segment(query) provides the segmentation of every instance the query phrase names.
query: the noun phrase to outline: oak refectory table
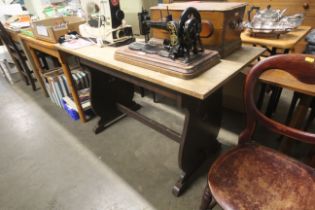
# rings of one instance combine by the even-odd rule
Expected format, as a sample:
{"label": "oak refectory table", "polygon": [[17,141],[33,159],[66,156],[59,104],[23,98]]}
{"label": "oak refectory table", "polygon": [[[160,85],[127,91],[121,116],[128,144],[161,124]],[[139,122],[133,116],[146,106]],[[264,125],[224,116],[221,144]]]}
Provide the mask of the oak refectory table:
{"label": "oak refectory table", "polygon": [[[60,45],[56,47],[65,54],[69,54],[78,57],[81,66],[89,69],[91,76],[91,102],[93,110],[100,118],[95,132],[98,133],[105,129],[126,115],[130,116],[138,120],[152,128],[162,133],[171,139],[179,143],[179,151],[178,160],[179,166],[183,172],[173,188],[173,193],[177,196],[181,193],[192,179],[194,173],[206,159],[208,155],[218,151],[220,145],[216,139],[221,124],[222,104],[222,86],[230,79],[239,73],[243,68],[254,60],[264,52],[264,48],[244,47],[230,56],[223,60],[218,64],[196,78],[188,80],[181,79],[115,60],[114,55],[116,48],[112,47],[108,47],[100,48],[94,45],[74,50]],[[138,113],[140,106],[133,101],[134,91],[134,85],[139,86],[175,100],[178,107],[182,108],[185,112],[185,118],[183,132],[179,133],[171,129],[166,126]]]}

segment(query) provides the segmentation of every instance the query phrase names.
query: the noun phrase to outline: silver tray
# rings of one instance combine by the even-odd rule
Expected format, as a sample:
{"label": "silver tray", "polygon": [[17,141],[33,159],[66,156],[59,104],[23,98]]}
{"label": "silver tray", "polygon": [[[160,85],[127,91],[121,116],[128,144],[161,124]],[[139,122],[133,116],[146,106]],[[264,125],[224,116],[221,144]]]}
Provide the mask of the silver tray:
{"label": "silver tray", "polygon": [[[304,18],[304,15],[299,13],[291,16],[284,16],[286,10],[273,10],[269,5],[266,9],[262,10],[258,7],[252,7],[248,12],[248,22],[244,23],[244,27],[247,28],[251,35],[256,36],[262,35],[279,36],[282,34],[288,33],[298,27],[302,22]],[[256,9],[256,13],[252,19],[251,17],[251,12]]]}

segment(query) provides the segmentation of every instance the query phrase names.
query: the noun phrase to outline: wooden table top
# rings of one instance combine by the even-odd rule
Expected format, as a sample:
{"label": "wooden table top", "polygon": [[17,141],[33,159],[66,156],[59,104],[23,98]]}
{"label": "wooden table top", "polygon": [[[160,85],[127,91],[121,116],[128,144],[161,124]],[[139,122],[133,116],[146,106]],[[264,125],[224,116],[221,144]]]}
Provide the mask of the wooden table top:
{"label": "wooden table top", "polygon": [[279,70],[270,70],[266,72],[259,78],[263,81],[267,83],[275,84],[280,86],[286,88],[309,95],[315,96],[315,85],[306,84],[299,81],[296,78],[289,74],[283,71]]}
{"label": "wooden table top", "polygon": [[128,75],[136,77],[152,83],[157,84],[175,91],[195,97],[200,99],[204,99],[230,79],[242,70],[243,67],[252,62],[255,58],[263,53],[266,49],[253,47],[244,47],[227,58],[221,60],[221,62],[196,78],[190,80],[186,80],[170,76],[126,63],[115,60],[114,55],[116,48],[112,47],[108,47],[100,48],[94,45],[74,50],[72,49],[66,48],[61,45],[57,45],[57,49],[68,53],[91,61],[110,68],[117,71],[122,72]]}
{"label": "wooden table top", "polygon": [[56,45],[58,44],[51,43],[34,38],[36,37],[31,37],[20,33],[18,35],[21,39],[37,45],[43,47],[50,49],[56,49]]}
{"label": "wooden table top", "polygon": [[282,34],[279,39],[275,38],[262,38],[254,37],[250,36],[250,35],[249,31],[245,31],[241,33],[241,39],[243,43],[250,44],[256,44],[270,47],[274,47],[282,49],[293,49],[298,42],[311,30],[311,26],[301,26],[299,27],[293,31],[286,34]]}

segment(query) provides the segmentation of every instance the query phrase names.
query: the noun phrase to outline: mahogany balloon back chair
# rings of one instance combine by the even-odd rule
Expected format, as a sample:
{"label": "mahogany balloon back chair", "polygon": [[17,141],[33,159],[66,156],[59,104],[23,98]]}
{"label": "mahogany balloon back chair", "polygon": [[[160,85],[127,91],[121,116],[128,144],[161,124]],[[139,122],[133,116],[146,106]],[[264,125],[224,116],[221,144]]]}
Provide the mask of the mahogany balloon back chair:
{"label": "mahogany balloon back chair", "polygon": [[208,184],[205,189],[200,209],[204,210],[210,208],[215,200],[222,208],[228,210],[236,209],[253,210],[263,209],[278,210],[289,209],[308,210],[315,209],[315,170],[304,164],[277,151],[253,142],[251,138],[255,129],[257,121],[272,131],[277,133],[306,143],[315,144],[315,134],[289,127],[273,120],[265,116],[256,106],[254,95],[254,88],[258,78],[264,72],[271,69],[280,69],[292,75],[298,80],[304,83],[311,84],[315,84],[315,56],[297,54],[292,54],[288,55],[279,55],[268,58],[260,62],[252,68],[246,78],[244,94],[247,117],[247,122],[245,130],[240,134],[238,146],[222,155],[214,162],[209,171],[208,178]]}
{"label": "mahogany balloon back chair", "polygon": [[32,75],[32,71],[29,68],[26,63],[27,58],[23,50],[19,48],[16,44],[11,38],[11,37],[1,22],[0,23],[0,37],[6,46],[15,64],[23,79],[26,83],[28,86],[30,82],[32,87],[32,88],[35,92],[36,89],[35,80]]}

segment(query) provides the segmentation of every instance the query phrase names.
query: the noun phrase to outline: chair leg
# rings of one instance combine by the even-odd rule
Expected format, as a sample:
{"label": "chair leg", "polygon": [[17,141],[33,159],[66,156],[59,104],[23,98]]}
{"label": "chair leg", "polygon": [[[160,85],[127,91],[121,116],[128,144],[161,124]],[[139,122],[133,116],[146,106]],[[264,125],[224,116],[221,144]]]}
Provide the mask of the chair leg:
{"label": "chair leg", "polygon": [[282,88],[276,87],[271,87],[272,89],[272,93],[268,103],[267,109],[265,114],[266,114],[267,117],[271,117],[274,112],[276,109],[277,105],[279,101],[282,90]]}
{"label": "chair leg", "polygon": [[19,60],[15,59],[14,58],[15,62],[14,62],[16,65],[16,67],[20,73],[20,74],[22,78],[28,87],[29,84],[29,81],[24,72],[23,68],[20,63]]}
{"label": "chair leg", "polygon": [[300,98],[300,94],[296,92],[295,91],[290,105],[290,107],[288,113],[287,118],[285,122],[288,125],[291,120],[292,116],[293,113],[299,98]]}
{"label": "chair leg", "polygon": [[272,109],[273,114],[276,110],[281,96],[282,90],[282,88],[278,88],[277,93],[275,99],[275,101],[272,108]]}
{"label": "chair leg", "polygon": [[25,60],[22,60],[20,64],[26,74],[27,81],[27,85],[29,85],[29,83],[31,84],[33,91],[36,91],[36,87],[34,78],[32,76],[31,70],[29,68]]}
{"label": "chair leg", "polygon": [[158,103],[157,96],[155,92],[152,92],[153,97],[153,101],[154,103]]}
{"label": "chair leg", "polygon": [[24,63],[26,73],[29,81],[30,81],[33,91],[36,91],[35,79],[33,77],[31,72],[26,63]]}
{"label": "chair leg", "polygon": [[260,109],[262,108],[262,106],[264,99],[265,94],[267,86],[266,84],[262,83],[261,85],[261,89],[258,97],[257,104],[257,108]]}
{"label": "chair leg", "polygon": [[10,83],[11,83],[11,82],[7,76],[4,69],[3,68],[1,64],[0,63],[0,68],[6,80]]}
{"label": "chair leg", "polygon": [[37,89],[35,83],[35,81],[32,77],[30,80],[33,91],[36,91]]}
{"label": "chair leg", "polygon": [[213,198],[212,199],[212,195],[209,188],[208,184],[207,184],[204,190],[204,192],[202,197],[201,204],[199,209],[202,210],[207,210],[212,209],[215,205],[216,204]]}
{"label": "chair leg", "polygon": [[141,97],[144,97],[145,95],[145,91],[143,87],[140,87],[140,93]]}
{"label": "chair leg", "polygon": [[315,118],[315,107],[313,108],[312,108],[311,112],[307,120],[306,124],[304,128],[304,130],[308,130],[312,122]]}

